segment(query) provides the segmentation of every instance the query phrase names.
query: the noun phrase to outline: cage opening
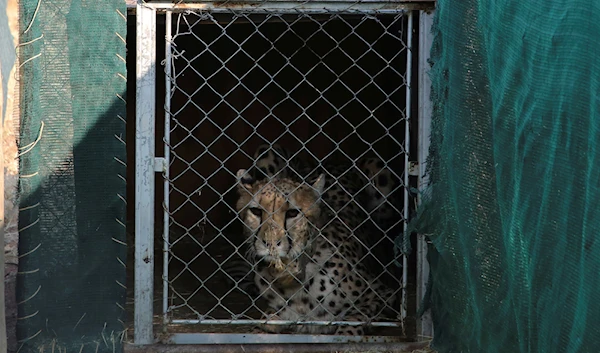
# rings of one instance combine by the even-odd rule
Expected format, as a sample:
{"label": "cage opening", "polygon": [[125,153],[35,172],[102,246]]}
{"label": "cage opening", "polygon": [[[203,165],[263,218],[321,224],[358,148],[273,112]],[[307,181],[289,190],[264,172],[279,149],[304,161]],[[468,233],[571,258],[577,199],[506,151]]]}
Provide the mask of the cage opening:
{"label": "cage opening", "polygon": [[[310,181],[311,171],[319,169],[328,177],[328,187],[349,175],[364,182],[355,190],[346,190],[348,212],[343,208],[324,202],[333,220],[356,216],[348,231],[353,232],[368,223],[371,234],[377,234],[375,241],[363,245],[366,250],[357,260],[359,264],[379,268],[369,279],[382,280],[395,287],[395,295],[402,300],[402,269],[398,267],[398,254],[394,253],[395,240],[402,232],[406,216],[404,211],[406,138],[406,94],[407,20],[404,14],[384,15],[297,14],[293,15],[228,13],[224,14],[188,12],[173,14],[171,64],[170,119],[169,142],[169,195],[168,318],[171,323],[205,323],[201,325],[169,326],[169,332],[249,332],[257,321],[264,320],[266,301],[244,287],[253,272],[234,273],[241,260],[255,269],[257,265],[244,257],[249,241],[242,235],[243,223],[236,209],[236,171],[240,169],[257,170],[257,161],[253,156],[260,145],[281,146],[290,153],[282,158],[295,180]],[[406,309],[397,306],[390,316],[365,317],[364,321],[390,323],[390,327],[378,327],[378,334],[399,335],[397,325]],[[370,158],[377,158],[387,171],[359,169]],[[309,320],[311,325],[354,325],[342,320]],[[383,191],[374,186],[385,173],[395,185]],[[157,224],[155,249],[162,249],[162,224]],[[159,188],[156,221],[163,219]],[[389,211],[388,224],[380,224],[378,217]],[[161,273],[162,265],[157,255],[157,273]],[[158,118],[158,134],[165,122]],[[305,167],[296,167],[299,160]],[[157,145],[157,155],[163,154]]]}

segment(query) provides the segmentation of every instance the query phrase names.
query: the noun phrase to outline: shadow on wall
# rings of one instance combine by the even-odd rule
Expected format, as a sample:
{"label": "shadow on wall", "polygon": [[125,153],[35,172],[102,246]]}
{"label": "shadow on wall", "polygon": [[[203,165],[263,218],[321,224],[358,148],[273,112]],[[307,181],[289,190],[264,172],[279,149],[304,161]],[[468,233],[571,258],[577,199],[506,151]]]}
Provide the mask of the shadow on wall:
{"label": "shadow on wall", "polygon": [[[124,115],[125,103],[117,98],[104,112],[90,110],[84,115],[74,105],[71,129],[48,118],[44,119],[43,131],[36,147],[22,157],[21,201],[19,253],[24,255],[19,263],[18,290],[18,339],[21,343],[20,350],[30,351],[53,347],[68,351],[113,352],[114,346],[120,348],[125,320],[125,264],[127,260],[125,228],[125,123],[118,117]],[[39,137],[41,121],[23,120],[22,135],[24,145],[32,138]],[[82,110],[87,110],[86,100],[74,93],[74,102],[80,100]]]}
{"label": "shadow on wall", "polygon": [[17,279],[18,316],[17,335],[20,352],[44,351],[119,352],[124,325],[126,244],[125,239],[125,118],[126,70],[124,62],[125,50],[125,19],[119,13],[125,12],[125,5],[113,0],[94,2],[66,1],[23,1],[19,2],[21,24],[27,24],[28,31],[21,30],[19,61],[26,64],[20,68],[20,137],[21,155],[20,159],[19,272]]}

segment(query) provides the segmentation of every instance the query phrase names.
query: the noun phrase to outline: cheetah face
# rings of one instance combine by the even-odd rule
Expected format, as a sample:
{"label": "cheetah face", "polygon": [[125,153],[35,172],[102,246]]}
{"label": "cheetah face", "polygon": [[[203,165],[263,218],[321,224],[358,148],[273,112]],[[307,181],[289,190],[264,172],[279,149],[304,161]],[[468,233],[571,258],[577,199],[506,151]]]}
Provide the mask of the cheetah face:
{"label": "cheetah face", "polygon": [[310,246],[317,231],[321,213],[320,204],[320,199],[325,186],[325,176],[321,174],[313,184],[301,183],[286,179],[277,179],[258,181],[248,175],[246,170],[242,169],[237,172],[239,198],[236,206],[239,214],[245,225],[245,235],[254,239],[251,246],[253,255],[277,266],[296,261],[303,252],[310,251]]}
{"label": "cheetah face", "polygon": [[365,190],[368,201],[366,205],[368,211],[372,211],[385,203],[396,186],[396,181],[392,173],[384,163],[377,158],[368,158],[360,163],[360,169],[365,174],[368,179],[368,185]]}

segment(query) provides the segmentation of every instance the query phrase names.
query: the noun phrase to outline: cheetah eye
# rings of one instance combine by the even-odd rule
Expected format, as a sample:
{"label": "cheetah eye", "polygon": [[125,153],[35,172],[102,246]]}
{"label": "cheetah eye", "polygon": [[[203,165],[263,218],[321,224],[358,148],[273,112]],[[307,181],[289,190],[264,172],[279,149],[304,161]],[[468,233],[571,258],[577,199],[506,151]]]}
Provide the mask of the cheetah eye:
{"label": "cheetah eye", "polygon": [[286,218],[294,218],[300,214],[298,213],[300,213],[298,209],[288,209],[286,213]]}
{"label": "cheetah eye", "polygon": [[262,210],[260,208],[254,207],[249,209],[255,216],[260,217],[262,216]]}

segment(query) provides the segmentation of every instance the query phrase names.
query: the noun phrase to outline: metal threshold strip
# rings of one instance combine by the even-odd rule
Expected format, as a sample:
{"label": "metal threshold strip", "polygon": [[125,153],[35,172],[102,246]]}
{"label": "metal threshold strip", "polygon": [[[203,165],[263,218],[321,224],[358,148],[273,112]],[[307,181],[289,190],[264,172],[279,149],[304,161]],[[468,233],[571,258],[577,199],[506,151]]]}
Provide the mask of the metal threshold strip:
{"label": "metal threshold strip", "polygon": [[353,336],[331,335],[290,334],[264,334],[228,333],[172,333],[161,338],[163,343],[180,345],[191,344],[315,344],[338,343],[408,343],[398,336]]}
{"label": "metal threshold strip", "polygon": [[375,327],[401,327],[401,322],[371,322],[349,321],[296,321],[274,320],[249,320],[239,319],[235,320],[227,319],[207,319],[203,320],[191,319],[173,319],[169,322],[173,324],[204,325],[250,325],[257,324],[280,325],[304,325],[327,326],[354,326],[367,325]]}
{"label": "metal threshold strip", "polygon": [[252,344],[219,344],[221,343],[200,345],[184,344],[179,345],[167,344],[140,345],[124,344],[124,353],[189,353],[193,352],[214,353],[245,352],[243,353],[296,353],[301,352],[305,353],[336,352],[357,352],[378,351],[383,352],[388,351],[399,352],[411,352],[415,350],[423,349],[429,347],[429,342],[400,342],[396,343],[321,343],[317,344],[309,343],[300,343],[296,344],[282,343],[276,343],[266,344],[262,343]]}

